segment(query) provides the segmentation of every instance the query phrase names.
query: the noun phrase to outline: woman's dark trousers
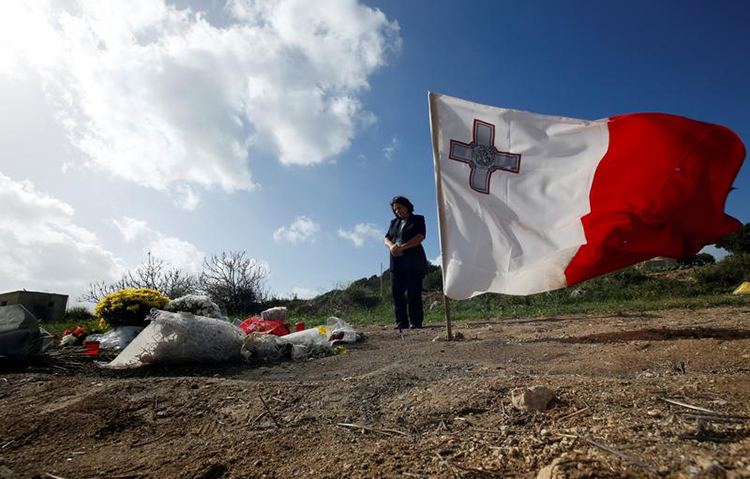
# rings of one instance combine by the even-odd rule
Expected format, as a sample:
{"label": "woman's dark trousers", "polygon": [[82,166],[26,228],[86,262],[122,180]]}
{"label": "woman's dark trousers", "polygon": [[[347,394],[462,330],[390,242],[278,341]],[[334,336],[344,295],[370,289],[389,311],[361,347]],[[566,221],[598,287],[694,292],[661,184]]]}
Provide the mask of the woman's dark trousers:
{"label": "woman's dark trousers", "polygon": [[[399,272],[392,275],[392,292],[397,325],[401,329],[408,329],[411,324],[411,328],[421,328],[423,322],[422,283],[422,276],[421,272],[417,273],[407,272]],[[405,292],[408,297],[408,315],[407,312],[407,301],[405,298]]]}

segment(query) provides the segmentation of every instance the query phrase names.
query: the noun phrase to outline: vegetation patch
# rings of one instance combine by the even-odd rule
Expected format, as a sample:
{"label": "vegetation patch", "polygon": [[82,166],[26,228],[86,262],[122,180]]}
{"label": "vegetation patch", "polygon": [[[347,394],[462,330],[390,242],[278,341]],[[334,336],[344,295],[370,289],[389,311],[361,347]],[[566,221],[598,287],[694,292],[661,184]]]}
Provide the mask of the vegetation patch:
{"label": "vegetation patch", "polygon": [[[451,301],[451,317],[457,320],[470,319],[541,317],[589,313],[595,314],[685,308],[691,309],[750,303],[749,298],[731,295],[732,290],[743,281],[750,280],[750,253],[731,254],[717,263],[710,255],[700,254],[690,259],[665,268],[647,271],[632,266],[564,289],[527,296],[516,296],[488,293],[464,301]],[[335,289],[309,300],[289,300],[277,299],[269,301],[268,305],[288,307],[291,317],[304,318],[307,323],[318,324],[330,316],[340,316],[352,324],[373,323],[388,324],[394,321],[393,308],[390,291],[390,271],[360,279],[342,288]],[[442,293],[442,270],[436,266],[431,266],[423,282],[426,324],[444,322],[445,308]]]}

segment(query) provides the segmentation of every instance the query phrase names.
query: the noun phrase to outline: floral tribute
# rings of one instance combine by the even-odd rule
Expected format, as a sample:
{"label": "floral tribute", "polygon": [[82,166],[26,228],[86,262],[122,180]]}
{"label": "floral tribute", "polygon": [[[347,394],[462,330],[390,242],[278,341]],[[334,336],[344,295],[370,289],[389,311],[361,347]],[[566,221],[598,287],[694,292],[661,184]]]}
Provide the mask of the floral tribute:
{"label": "floral tribute", "polygon": [[166,309],[172,312],[188,312],[194,315],[219,319],[224,319],[224,318],[218,305],[212,301],[207,296],[197,295],[186,295],[172,301]]}
{"label": "floral tribute", "polygon": [[170,299],[153,289],[132,289],[128,288],[108,295],[97,304],[94,311],[97,317],[108,326],[115,328],[121,326],[141,326],[152,309],[164,309],[169,303]]}

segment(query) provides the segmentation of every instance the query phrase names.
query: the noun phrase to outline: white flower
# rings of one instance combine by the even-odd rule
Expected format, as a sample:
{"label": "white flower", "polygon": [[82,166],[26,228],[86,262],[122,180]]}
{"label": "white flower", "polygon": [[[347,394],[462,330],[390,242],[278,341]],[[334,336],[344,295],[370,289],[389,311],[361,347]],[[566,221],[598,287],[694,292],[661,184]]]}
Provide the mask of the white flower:
{"label": "white flower", "polygon": [[218,305],[210,300],[207,296],[195,295],[189,294],[171,301],[166,310],[174,312],[188,312],[194,315],[219,319],[225,319]]}

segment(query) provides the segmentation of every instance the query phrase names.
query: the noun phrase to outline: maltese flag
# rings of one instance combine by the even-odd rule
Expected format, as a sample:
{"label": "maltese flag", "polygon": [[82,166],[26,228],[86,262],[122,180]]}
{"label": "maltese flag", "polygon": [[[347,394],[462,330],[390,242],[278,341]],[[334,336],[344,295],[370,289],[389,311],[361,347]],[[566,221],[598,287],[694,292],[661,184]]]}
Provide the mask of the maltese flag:
{"label": "maltese flag", "polygon": [[672,115],[655,113],[628,114],[595,121],[543,115],[483,105],[431,92],[428,96],[438,204],[444,292],[451,299],[465,299],[487,292],[524,295],[562,288],[658,256],[685,258],[741,227],[740,222],[724,213],[724,203],[746,154],[740,138],[727,128]]}

